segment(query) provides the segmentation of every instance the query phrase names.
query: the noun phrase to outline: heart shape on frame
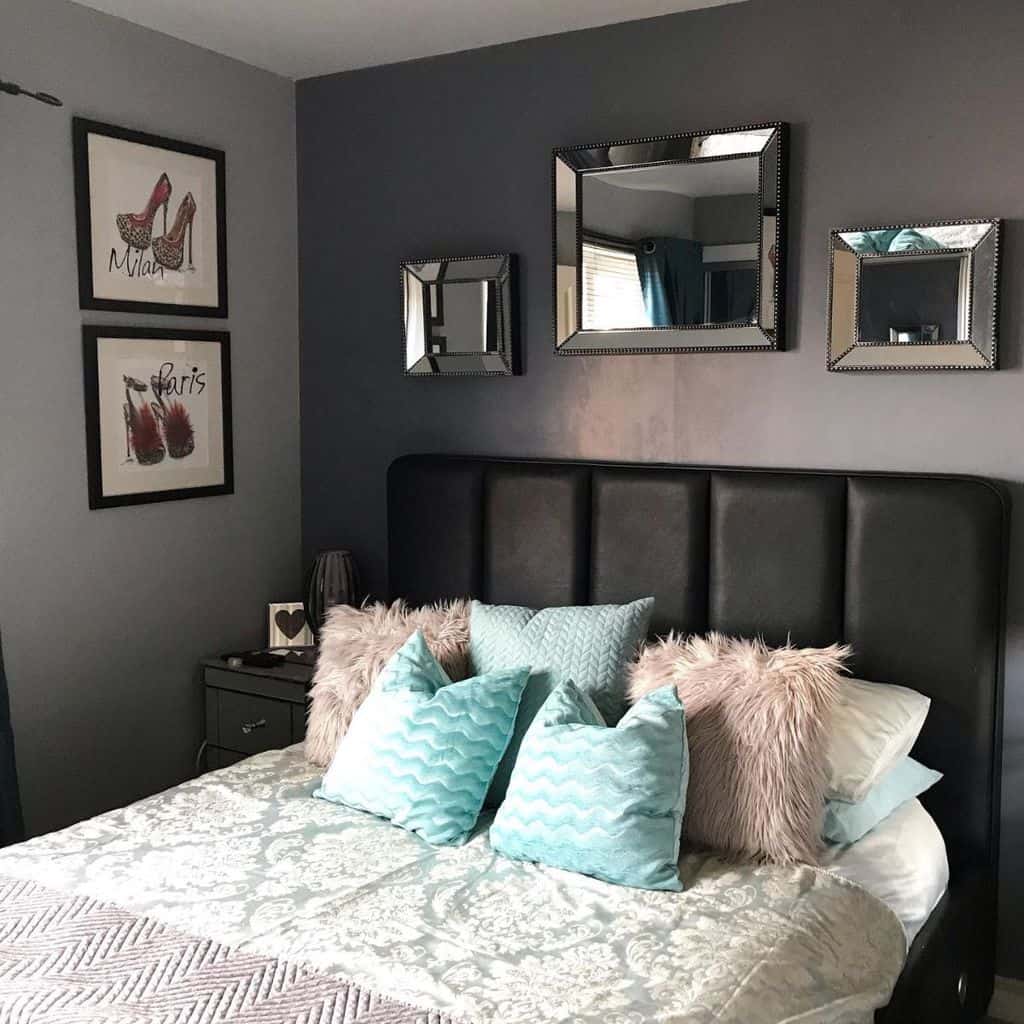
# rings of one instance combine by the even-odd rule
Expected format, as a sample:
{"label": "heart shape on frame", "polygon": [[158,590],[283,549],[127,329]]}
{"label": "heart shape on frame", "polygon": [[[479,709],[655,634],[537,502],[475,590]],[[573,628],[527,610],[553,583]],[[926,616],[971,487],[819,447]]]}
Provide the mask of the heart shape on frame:
{"label": "heart shape on frame", "polygon": [[304,610],[298,609],[291,611],[281,609],[275,613],[275,623],[278,629],[290,640],[294,640],[306,625]]}

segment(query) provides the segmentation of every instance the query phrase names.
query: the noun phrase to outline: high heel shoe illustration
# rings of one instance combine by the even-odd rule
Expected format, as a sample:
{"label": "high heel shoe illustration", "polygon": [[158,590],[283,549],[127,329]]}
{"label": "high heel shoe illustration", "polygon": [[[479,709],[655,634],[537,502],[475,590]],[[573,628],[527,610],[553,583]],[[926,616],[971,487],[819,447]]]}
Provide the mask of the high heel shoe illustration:
{"label": "high heel shoe illustration", "polygon": [[191,193],[187,193],[180,204],[172,228],[161,237],[154,238],[152,242],[154,259],[159,264],[169,270],[179,270],[183,262],[186,232],[188,243],[188,268],[194,269],[192,263],[192,240],[193,220],[196,210],[196,204]]}
{"label": "high heel shoe illustration", "polygon": [[153,410],[161,421],[168,454],[173,460],[188,457],[195,449],[195,440],[194,429],[188,412],[183,403],[176,399],[164,403],[164,383],[159,375],[151,375],[150,384],[157,401],[153,405]]}
{"label": "high heel shoe illustration", "polygon": [[148,389],[146,384],[132,377],[123,375],[126,400],[123,407],[126,428],[126,440],[129,460],[133,452],[138,465],[153,465],[162,461],[166,452],[156,417],[149,405],[142,401],[137,407],[132,398],[133,393],[140,394]]}
{"label": "high heel shoe illustration", "polygon": [[140,213],[118,213],[115,218],[118,230],[123,241],[134,249],[146,250],[151,242],[153,222],[157,210],[162,204],[164,211],[164,230],[166,234],[168,204],[172,190],[172,186],[166,173],[162,173],[155,186],[144,210]]}
{"label": "high heel shoe illustration", "polygon": [[188,411],[180,401],[173,400],[167,405],[163,420],[164,434],[167,445],[168,454],[174,459],[180,459],[191,455],[195,448],[195,438],[194,431]]}

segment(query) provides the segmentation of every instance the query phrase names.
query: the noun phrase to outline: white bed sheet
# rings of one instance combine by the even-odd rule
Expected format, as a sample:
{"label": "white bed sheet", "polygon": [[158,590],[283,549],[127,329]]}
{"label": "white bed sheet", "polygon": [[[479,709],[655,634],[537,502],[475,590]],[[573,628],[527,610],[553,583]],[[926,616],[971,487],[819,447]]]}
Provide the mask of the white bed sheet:
{"label": "white bed sheet", "polygon": [[856,843],[845,845],[829,844],[822,860],[822,866],[862,886],[892,909],[903,925],[909,946],[945,892],[949,881],[949,870],[946,846],[936,823],[916,798],[901,807]]}

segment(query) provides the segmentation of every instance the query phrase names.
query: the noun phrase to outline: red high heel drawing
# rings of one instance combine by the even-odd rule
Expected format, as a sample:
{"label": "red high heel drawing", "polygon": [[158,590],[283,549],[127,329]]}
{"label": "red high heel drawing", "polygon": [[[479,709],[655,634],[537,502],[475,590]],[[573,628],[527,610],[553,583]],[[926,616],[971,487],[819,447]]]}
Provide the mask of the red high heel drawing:
{"label": "red high heel drawing", "polygon": [[166,408],[164,419],[164,436],[167,443],[168,454],[175,459],[179,459],[189,456],[195,449],[195,440],[194,431],[188,411],[180,401],[172,400]]}
{"label": "red high heel drawing", "polygon": [[129,460],[133,451],[139,465],[153,465],[162,461],[166,454],[156,417],[148,404],[142,403],[137,407],[132,400],[132,394],[144,392],[147,388],[147,384],[127,375],[123,375],[126,399],[123,408],[126,427],[126,439]]}
{"label": "red high heel drawing", "polygon": [[172,228],[161,237],[154,238],[152,244],[154,257],[157,263],[169,270],[179,270],[183,262],[185,237],[187,231],[188,241],[188,269],[194,269],[192,262],[192,241],[193,219],[196,212],[196,204],[191,193],[187,193],[179,207]]}
{"label": "red high heel drawing", "polygon": [[168,202],[173,188],[166,173],[162,173],[155,186],[144,210],[140,213],[118,213],[115,218],[117,227],[123,241],[131,247],[141,250],[147,249],[151,242],[153,222],[157,209],[162,205],[164,212],[164,230],[166,234]]}
{"label": "red high heel drawing", "polygon": [[151,388],[157,400],[153,405],[153,410],[161,422],[168,453],[171,458],[178,459],[185,458],[195,450],[195,442],[194,429],[188,412],[183,403],[175,398],[165,404],[163,395],[165,388],[164,382],[159,375],[152,375],[150,381]]}

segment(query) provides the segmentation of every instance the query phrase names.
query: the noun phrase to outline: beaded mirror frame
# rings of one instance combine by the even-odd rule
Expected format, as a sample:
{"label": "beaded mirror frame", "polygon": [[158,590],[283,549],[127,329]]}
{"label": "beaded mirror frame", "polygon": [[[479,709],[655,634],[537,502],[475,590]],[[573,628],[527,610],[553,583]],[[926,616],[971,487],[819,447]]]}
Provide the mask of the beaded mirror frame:
{"label": "beaded mirror frame", "polygon": [[[563,355],[770,351],[784,348],[786,206],[788,125],[782,121],[558,148],[552,152],[552,247],[553,329],[556,353]],[[757,194],[760,205],[755,272],[755,315],[749,320],[597,329],[583,328],[583,184],[588,175],[690,164],[708,165],[751,158],[757,158]],[[559,266],[559,254],[574,253],[573,263]],[[701,155],[708,141],[722,144],[710,147],[714,155]]]}
{"label": "beaded mirror frame", "polygon": [[402,293],[402,341],[403,375],[415,377],[463,376],[509,376],[519,373],[517,259],[511,252],[484,255],[440,258],[402,262],[400,269]]}
{"label": "beaded mirror frame", "polygon": [[[826,361],[830,372],[956,370],[998,370],[998,303],[1001,221],[993,220],[958,220],[864,228],[835,229],[831,232]],[[915,273],[911,302],[898,294],[898,276]],[[945,271],[945,295],[941,294],[939,276],[933,276],[934,286],[922,286],[921,271]],[[880,324],[872,309],[897,320]],[[944,317],[929,314],[941,307],[947,312]],[[910,324],[906,310],[916,314]],[[865,273],[871,277],[870,285],[865,284]]]}

